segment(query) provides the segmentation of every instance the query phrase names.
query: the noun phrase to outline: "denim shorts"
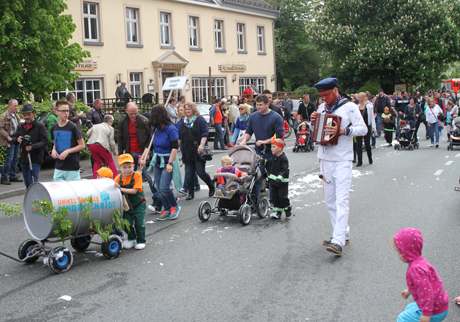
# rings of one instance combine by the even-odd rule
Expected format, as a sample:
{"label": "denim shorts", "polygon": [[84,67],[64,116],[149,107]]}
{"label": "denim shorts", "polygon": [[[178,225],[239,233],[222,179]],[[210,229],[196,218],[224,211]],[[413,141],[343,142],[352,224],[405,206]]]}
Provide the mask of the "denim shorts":
{"label": "denim shorts", "polygon": [[80,176],[80,172],[79,170],[71,171],[67,171],[56,169],[54,171],[53,180],[56,181],[77,181],[81,179]]}

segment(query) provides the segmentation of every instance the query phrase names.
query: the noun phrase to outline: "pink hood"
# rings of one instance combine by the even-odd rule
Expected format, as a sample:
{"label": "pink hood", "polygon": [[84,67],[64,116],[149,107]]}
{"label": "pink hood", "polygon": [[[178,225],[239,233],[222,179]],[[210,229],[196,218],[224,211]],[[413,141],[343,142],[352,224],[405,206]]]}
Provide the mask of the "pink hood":
{"label": "pink hood", "polygon": [[410,263],[422,256],[423,242],[423,238],[421,233],[419,229],[409,227],[399,230],[394,236],[394,242],[398,250],[402,257]]}

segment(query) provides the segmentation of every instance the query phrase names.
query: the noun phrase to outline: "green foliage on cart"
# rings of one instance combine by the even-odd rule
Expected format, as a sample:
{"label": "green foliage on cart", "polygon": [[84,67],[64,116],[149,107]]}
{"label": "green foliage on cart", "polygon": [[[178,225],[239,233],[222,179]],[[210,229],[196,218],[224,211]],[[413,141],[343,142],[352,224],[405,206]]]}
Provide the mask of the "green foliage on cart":
{"label": "green foliage on cart", "polygon": [[[63,207],[55,208],[50,201],[44,200],[36,200],[33,204],[33,208],[37,209],[39,214],[46,217],[50,217],[55,228],[53,232],[62,242],[69,237],[70,237],[74,229],[73,224],[69,217],[68,209]],[[131,230],[129,222],[126,219],[122,218],[122,214],[120,210],[116,209],[112,216],[113,223],[111,224],[103,225],[100,220],[94,219],[92,216],[92,202],[91,198],[88,198],[83,206],[81,210],[81,216],[90,222],[90,233],[95,233],[101,237],[102,241],[107,242],[115,230],[126,231]]]}

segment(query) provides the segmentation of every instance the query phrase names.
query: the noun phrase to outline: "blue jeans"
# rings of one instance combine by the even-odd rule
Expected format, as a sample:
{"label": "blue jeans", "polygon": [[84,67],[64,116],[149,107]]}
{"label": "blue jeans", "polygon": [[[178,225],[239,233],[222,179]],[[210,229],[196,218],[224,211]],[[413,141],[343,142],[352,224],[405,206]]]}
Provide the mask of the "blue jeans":
{"label": "blue jeans", "polygon": [[[412,302],[406,306],[404,311],[400,313],[397,319],[397,322],[419,322],[422,314],[422,312],[416,303],[417,302]],[[444,312],[431,316],[430,322],[440,322],[444,320],[447,316],[448,315],[448,311],[444,311]]]}
{"label": "blue jeans", "polygon": [[33,183],[38,182],[39,178],[40,166],[41,168],[40,164],[32,163],[32,169],[31,171],[29,163],[23,163],[21,164],[23,177],[26,188],[27,188]]}
{"label": "blue jeans", "polygon": [[381,133],[383,129],[383,122],[381,114],[378,113],[377,112],[375,122],[376,120],[376,125],[377,137],[380,137]]}
{"label": "blue jeans", "polygon": [[429,126],[429,136],[431,140],[431,144],[439,144],[440,129],[438,121],[434,123],[430,123]]}
{"label": "blue jeans", "polygon": [[1,176],[4,180],[9,178],[10,180],[16,178],[16,171],[17,159],[20,145],[18,144],[12,144],[7,150],[7,154],[6,158],[5,163],[1,170]]}
{"label": "blue jeans", "polygon": [[158,187],[159,197],[161,201],[162,205],[165,210],[169,210],[172,207],[177,207],[177,203],[174,195],[171,189],[172,173],[167,172],[165,168],[160,168],[157,164],[154,168],[154,179],[156,187]]}
{"label": "blue jeans", "polygon": [[215,150],[219,149],[218,146],[220,143],[220,147],[222,150],[225,149],[224,138],[224,134],[222,124],[216,124],[214,125],[216,133],[214,140],[214,148]]}
{"label": "blue jeans", "polygon": [[240,129],[236,128],[235,128],[233,132],[232,138],[231,139],[231,143],[236,144],[240,133]]}

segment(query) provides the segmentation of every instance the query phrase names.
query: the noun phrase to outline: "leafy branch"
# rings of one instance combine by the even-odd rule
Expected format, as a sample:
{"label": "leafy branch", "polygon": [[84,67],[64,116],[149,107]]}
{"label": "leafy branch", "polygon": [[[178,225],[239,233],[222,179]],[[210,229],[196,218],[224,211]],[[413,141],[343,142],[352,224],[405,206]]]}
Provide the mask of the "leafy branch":
{"label": "leafy branch", "polygon": [[22,208],[20,204],[16,203],[13,204],[4,202],[0,202],[0,213],[8,217],[19,216],[22,214]]}

